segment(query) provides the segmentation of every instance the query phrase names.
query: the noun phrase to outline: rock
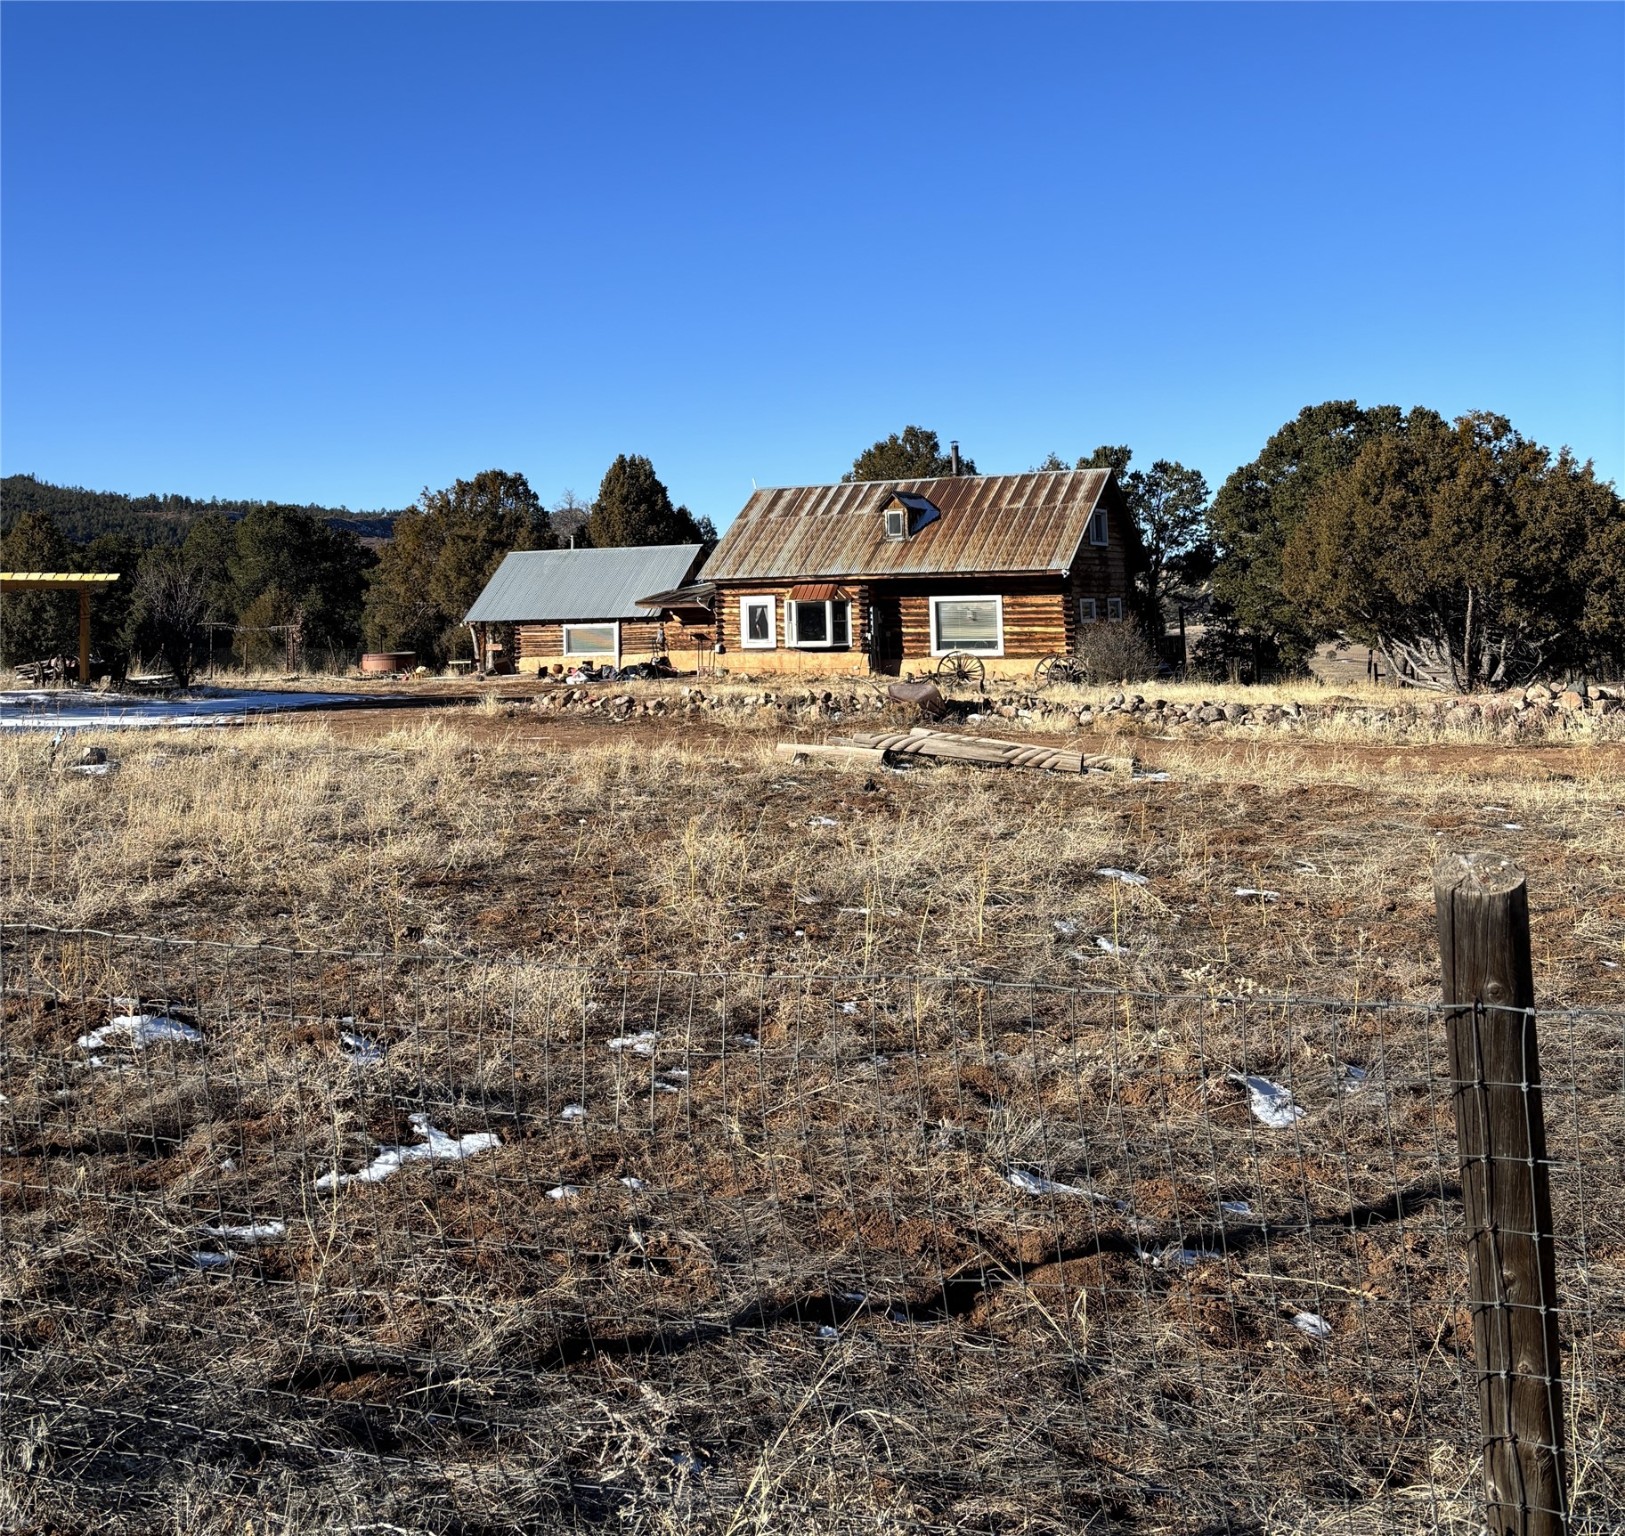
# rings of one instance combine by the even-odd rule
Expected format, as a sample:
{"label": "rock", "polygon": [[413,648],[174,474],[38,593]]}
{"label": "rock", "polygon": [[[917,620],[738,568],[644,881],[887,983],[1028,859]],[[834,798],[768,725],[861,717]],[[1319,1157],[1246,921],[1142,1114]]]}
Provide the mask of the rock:
{"label": "rock", "polygon": [[1558,708],[1568,713],[1572,713],[1583,710],[1585,706],[1585,700],[1581,694],[1571,689],[1565,691],[1558,695],[1555,702]]}
{"label": "rock", "polygon": [[1524,696],[1527,701],[1545,703],[1553,699],[1553,691],[1544,684],[1536,683],[1530,685],[1525,689]]}

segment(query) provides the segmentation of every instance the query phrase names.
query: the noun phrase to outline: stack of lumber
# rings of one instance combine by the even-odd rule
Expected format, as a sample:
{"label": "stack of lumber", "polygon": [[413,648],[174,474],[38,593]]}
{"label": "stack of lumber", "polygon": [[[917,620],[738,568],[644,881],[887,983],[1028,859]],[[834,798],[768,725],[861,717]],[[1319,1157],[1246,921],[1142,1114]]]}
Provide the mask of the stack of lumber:
{"label": "stack of lumber", "polygon": [[967,762],[992,767],[1018,767],[1070,773],[1093,771],[1131,772],[1134,759],[1058,749],[1042,745],[1015,743],[992,738],[954,734],[917,726],[906,732],[864,733],[822,744],[782,743],[775,749],[778,756],[839,762],[854,766],[877,766],[889,758],[920,757]]}

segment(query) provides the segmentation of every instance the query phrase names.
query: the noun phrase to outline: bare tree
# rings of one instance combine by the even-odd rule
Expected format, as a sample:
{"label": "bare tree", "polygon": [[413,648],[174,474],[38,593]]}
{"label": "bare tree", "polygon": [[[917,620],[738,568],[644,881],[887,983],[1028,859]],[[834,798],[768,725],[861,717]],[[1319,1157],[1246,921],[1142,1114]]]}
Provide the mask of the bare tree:
{"label": "bare tree", "polygon": [[131,617],[138,642],[159,650],[179,686],[190,685],[201,627],[209,606],[208,580],[203,568],[178,549],[153,549],[142,561],[136,574]]}

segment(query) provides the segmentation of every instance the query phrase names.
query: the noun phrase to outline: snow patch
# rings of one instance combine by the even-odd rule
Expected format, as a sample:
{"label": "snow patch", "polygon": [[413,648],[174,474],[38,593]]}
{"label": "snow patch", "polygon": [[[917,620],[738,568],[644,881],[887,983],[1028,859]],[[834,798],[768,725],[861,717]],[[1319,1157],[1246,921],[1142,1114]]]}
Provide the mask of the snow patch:
{"label": "snow patch", "polygon": [[1245,1086],[1249,1093],[1252,1113],[1263,1125],[1279,1129],[1289,1127],[1306,1116],[1307,1111],[1295,1103],[1290,1089],[1265,1078],[1232,1071],[1226,1074],[1228,1080]]}
{"label": "snow patch", "polygon": [[423,1140],[413,1145],[381,1146],[373,1161],[365,1168],[353,1174],[340,1174],[336,1170],[318,1177],[314,1187],[321,1192],[355,1183],[379,1183],[390,1177],[407,1163],[419,1161],[459,1161],[501,1146],[500,1138],[494,1133],[482,1132],[456,1137],[446,1135],[431,1124],[426,1114],[416,1112],[408,1121]]}
{"label": "snow patch", "polygon": [[1012,1169],[1006,1175],[1006,1181],[1015,1188],[1023,1193],[1036,1196],[1056,1196],[1095,1199],[1103,1198],[1083,1188],[1051,1180],[1028,1170]]}
{"label": "snow patch", "polygon": [[1149,884],[1149,877],[1138,873],[1111,867],[1102,867],[1095,872],[1099,875],[1132,886],[1144,886]]}
{"label": "snow patch", "polygon": [[115,1017],[107,1024],[77,1039],[77,1045],[84,1049],[93,1050],[114,1046],[125,1046],[135,1051],[157,1043],[200,1043],[204,1038],[199,1031],[181,1022],[162,1015],[148,1014],[127,1014]]}
{"label": "snow patch", "polygon": [[286,1223],[278,1218],[264,1221],[241,1224],[204,1224],[198,1229],[204,1234],[217,1240],[243,1243],[250,1246],[281,1241],[286,1233]]}

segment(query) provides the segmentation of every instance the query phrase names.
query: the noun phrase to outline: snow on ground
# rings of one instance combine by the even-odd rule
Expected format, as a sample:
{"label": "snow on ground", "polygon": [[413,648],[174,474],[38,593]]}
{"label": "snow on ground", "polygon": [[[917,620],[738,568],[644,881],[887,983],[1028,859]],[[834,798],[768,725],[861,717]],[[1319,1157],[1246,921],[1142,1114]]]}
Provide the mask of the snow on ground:
{"label": "snow on ground", "polygon": [[168,728],[241,724],[256,715],[361,704],[374,705],[404,702],[401,698],[370,694],[317,693],[288,690],[239,690],[195,688],[169,698],[68,690],[0,690],[0,731],[43,730],[70,731],[143,726]]}

